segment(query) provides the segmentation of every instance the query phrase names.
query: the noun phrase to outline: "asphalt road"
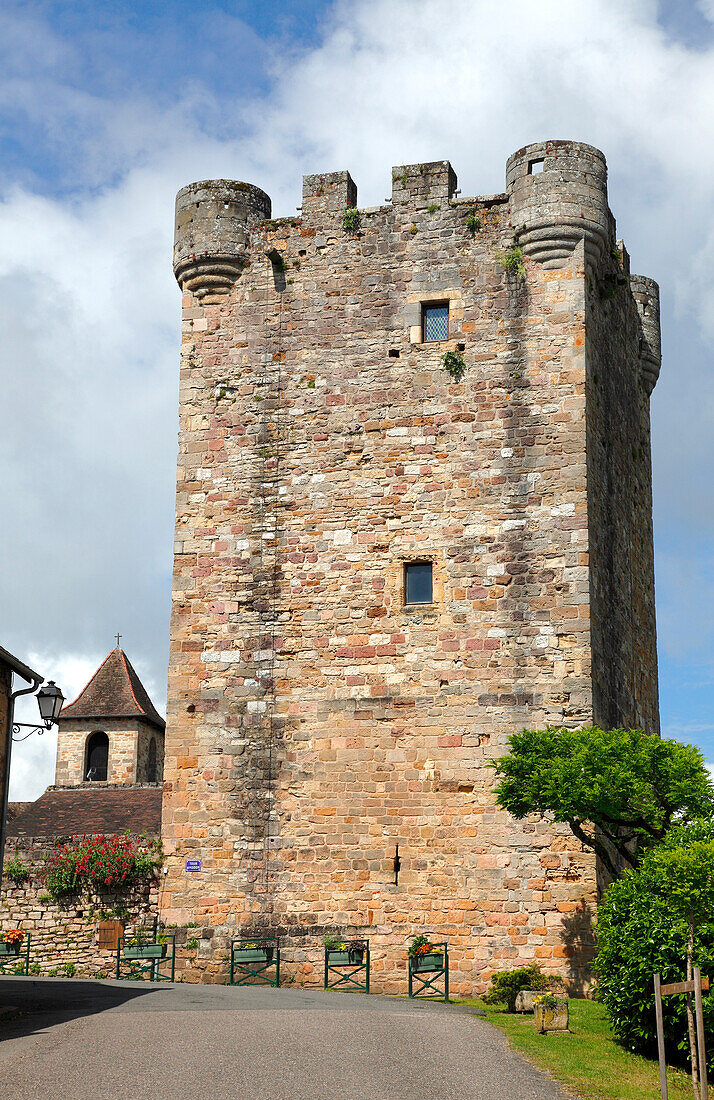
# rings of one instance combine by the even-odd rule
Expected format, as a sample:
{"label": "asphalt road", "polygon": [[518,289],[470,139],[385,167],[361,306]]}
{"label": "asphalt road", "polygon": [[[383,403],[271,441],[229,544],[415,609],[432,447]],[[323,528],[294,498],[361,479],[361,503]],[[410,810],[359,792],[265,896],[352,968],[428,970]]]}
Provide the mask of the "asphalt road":
{"label": "asphalt road", "polygon": [[566,1100],[566,1094],[509,1048],[501,1033],[463,1008],[374,996],[284,989],[16,978],[0,978],[0,1005],[14,1005],[20,1014],[0,1024],[0,1095],[3,1100],[249,1100]]}

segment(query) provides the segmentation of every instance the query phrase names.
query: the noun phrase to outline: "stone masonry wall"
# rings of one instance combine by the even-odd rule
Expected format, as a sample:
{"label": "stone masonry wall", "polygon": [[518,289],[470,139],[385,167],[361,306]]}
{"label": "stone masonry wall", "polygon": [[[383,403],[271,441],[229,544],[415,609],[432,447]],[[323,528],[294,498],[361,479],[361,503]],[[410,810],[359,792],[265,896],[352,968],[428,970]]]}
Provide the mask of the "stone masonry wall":
{"label": "stone masonry wall", "polygon": [[[622,261],[612,258],[598,276],[593,273],[587,282],[587,358],[588,488],[589,496],[594,709],[594,721],[606,728],[635,727],[659,735],[659,718],[655,613],[649,396],[643,382],[639,355],[641,329],[636,305],[625,284],[630,264],[625,252]],[[626,276],[618,281],[623,262]]]}
{"label": "stone masonry wall", "polygon": [[[586,276],[607,256],[614,223],[607,209],[603,156],[589,147],[557,142],[543,149],[548,218],[539,223],[527,149],[509,160],[509,194],[455,200],[456,178],[447,162],[395,168],[391,205],[360,211],[358,231],[346,231],[342,216],[357,194],[348,173],[305,177],[302,218],[249,222],[237,263],[220,271],[233,288],[200,283],[218,264],[199,240],[177,241],[178,276],[193,292],[185,294],[180,401],[180,442],[163,829],[168,872],[160,906],[165,920],[202,925],[205,937],[188,979],[222,980],[230,936],[272,930],[283,935],[286,973],[307,984],[321,981],[321,937],[332,930],[370,936],[375,991],[404,991],[406,941],[423,930],[450,943],[453,988],[460,994],[483,990],[493,970],[534,960],[580,987],[587,980],[596,892],[596,861],[566,831],[538,821],[517,822],[495,807],[491,763],[522,727],[593,721],[590,533],[599,520],[589,514],[586,353]],[[431,605],[404,605],[404,564],[432,561],[435,597]],[[429,303],[449,302],[449,340],[421,343],[421,308]],[[514,244],[527,208],[526,276],[504,270],[503,256]],[[464,379],[452,380],[440,361],[447,349],[464,355]],[[588,221],[577,235],[581,175]],[[573,189],[563,213],[551,190]],[[202,263],[186,273],[191,247]],[[201,860],[201,871],[186,871],[186,860]],[[568,230],[551,231],[561,216]]]}
{"label": "stone masonry wall", "polygon": [[143,781],[137,778],[137,743],[145,725],[135,719],[113,719],[105,718],[100,721],[75,719],[71,724],[65,719],[60,722],[57,745],[55,784],[59,786],[78,786],[83,783],[86,760],[86,745],[91,734],[98,730],[105,732],[109,739],[109,754],[107,782],[114,784],[130,784]]}
{"label": "stone masonry wall", "polygon": [[54,847],[54,841],[37,838],[12,838],[5,847],[5,864],[16,856],[31,869],[31,878],[23,885],[15,886],[5,875],[0,893],[0,933],[18,926],[31,935],[30,964],[38,964],[41,975],[73,965],[77,976],[114,976],[116,961],[115,952],[100,949],[98,945],[98,925],[102,919],[122,919],[128,930],[135,924],[150,925],[157,913],[158,883],[141,885],[123,894],[87,895],[56,901],[48,894],[43,879],[45,855]]}

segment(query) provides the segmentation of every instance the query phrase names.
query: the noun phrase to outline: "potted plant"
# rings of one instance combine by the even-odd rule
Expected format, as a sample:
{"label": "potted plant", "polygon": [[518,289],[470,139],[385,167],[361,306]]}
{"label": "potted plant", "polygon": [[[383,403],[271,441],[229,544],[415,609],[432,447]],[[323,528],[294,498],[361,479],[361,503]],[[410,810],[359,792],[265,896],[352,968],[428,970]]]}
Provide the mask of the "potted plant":
{"label": "potted plant", "polygon": [[15,956],[19,955],[21,946],[25,936],[24,931],[19,928],[15,928],[7,931],[0,936],[0,957],[5,956]]}
{"label": "potted plant", "polygon": [[444,968],[444,956],[443,949],[432,944],[428,936],[424,935],[419,935],[413,938],[408,950],[408,955],[412,972],[436,971]]}
{"label": "potted plant", "polygon": [[249,940],[237,941],[234,947],[234,959],[239,962],[259,962],[268,965],[272,962],[274,951],[274,942],[266,939],[258,939],[254,940]]}
{"label": "potted plant", "polygon": [[330,965],[362,965],[365,947],[364,941],[357,939],[345,941],[334,935],[329,935],[322,939]]}
{"label": "potted plant", "polygon": [[124,957],[130,959],[157,959],[166,957],[167,951],[166,937],[161,933],[156,934],[156,938],[150,938],[146,929],[139,926],[130,938],[124,940],[123,953]]}
{"label": "potted plant", "polygon": [[347,948],[347,944],[338,936],[332,934],[324,937],[323,943],[327,955],[329,965],[345,965],[349,964],[349,954]]}
{"label": "potted plant", "polygon": [[553,1031],[569,1031],[569,1009],[567,1000],[556,997],[551,991],[534,998],[534,1022],[537,1031],[542,1034]]}

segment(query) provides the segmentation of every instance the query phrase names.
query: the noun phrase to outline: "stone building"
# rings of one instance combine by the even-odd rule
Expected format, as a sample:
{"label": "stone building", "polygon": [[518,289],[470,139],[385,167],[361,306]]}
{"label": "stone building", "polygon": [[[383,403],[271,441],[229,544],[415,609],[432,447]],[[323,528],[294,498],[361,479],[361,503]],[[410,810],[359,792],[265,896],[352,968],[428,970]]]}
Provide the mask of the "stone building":
{"label": "stone building", "polygon": [[525,147],[507,160],[505,193],[464,198],[448,161],[394,167],[391,200],[379,207],[358,209],[356,187],[346,171],[304,177],[301,216],[272,220],[269,196],[252,184],[221,180],[191,184],[177,197],[174,269],[183,294],[179,461],[163,827],[168,873],[161,903],[164,919],[208,928],[191,978],[220,980],[231,935],[272,930],[283,935],[286,967],[302,982],[320,981],[321,936],[334,930],[370,936],[375,990],[403,990],[406,941],[422,930],[449,941],[454,989],[481,991],[494,969],[535,960],[577,984],[587,973],[599,868],[566,830],[536,821],[516,822],[494,804],[492,763],[515,731],[552,724],[633,725],[658,733],[649,406],[660,363],[658,291],[653,280],[632,275],[608,205],[605,158],[589,144],[555,140]]}
{"label": "stone building", "polygon": [[86,836],[109,836],[126,833],[154,838],[160,835],[164,738],[165,725],[123,650],[117,648],[112,651],[74,702],[65,707],[60,714],[55,782],[36,801],[10,804],[6,830],[5,859],[17,861],[28,871],[26,881],[14,881],[6,875],[0,888],[0,933],[18,926],[31,935],[32,959],[43,973],[57,973],[114,976],[115,951],[102,946],[99,933],[104,913],[120,912],[123,923],[147,925],[154,921],[158,906],[159,881],[141,881],[122,893],[87,897],[81,893],[55,901],[45,889],[46,858],[57,844]]}
{"label": "stone building", "polygon": [[8,841],[27,837],[44,839],[79,835],[114,834],[129,831],[157,836],[160,832],[165,723],[156,710],[129,660],[120,648],[114,648],[75,701],[64,707],[59,717],[55,782],[39,799],[17,810],[8,825]]}

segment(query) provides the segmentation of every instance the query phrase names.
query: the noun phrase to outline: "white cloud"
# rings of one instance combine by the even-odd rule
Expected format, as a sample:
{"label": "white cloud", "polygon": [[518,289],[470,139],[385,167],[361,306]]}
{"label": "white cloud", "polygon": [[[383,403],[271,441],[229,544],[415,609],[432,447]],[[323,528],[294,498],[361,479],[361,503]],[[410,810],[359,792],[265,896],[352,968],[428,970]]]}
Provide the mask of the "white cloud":
{"label": "white cloud", "polygon": [[[166,661],[175,450],[179,297],[170,271],[173,196],[190,179],[225,177],[253,181],[272,194],[276,214],[290,214],[298,203],[303,172],[349,168],[358,183],[361,203],[379,203],[389,194],[391,165],[447,157],[454,163],[464,195],[502,190],[506,156],[525,143],[547,137],[574,137],[600,146],[609,158],[611,203],[636,270],[656,277],[662,286],[666,362],[653,401],[659,521],[711,526],[710,429],[714,387],[705,346],[714,325],[714,231],[708,228],[714,188],[714,143],[706,105],[714,101],[714,51],[675,44],[658,25],[655,0],[443,0],[342,0],[326,23],[324,41],[315,49],[276,57],[274,90],[264,100],[232,102],[194,82],[163,104],[137,90],[131,97],[90,94],[75,88],[64,71],[78,64],[72,48],[51,35],[41,20],[24,55],[16,51],[2,101],[36,126],[47,116],[55,129],[49,148],[71,150],[75,164],[72,194],[41,198],[26,185],[6,189],[0,201],[0,317],[7,428],[0,437],[0,463],[9,474],[3,506],[3,574],[14,578],[4,603],[3,642],[24,659],[32,648],[86,662],[91,672],[108,651],[118,628],[132,661],[141,656],[161,698]],[[29,789],[29,770],[13,777],[16,798]],[[48,756],[35,769],[49,783]],[[41,91],[31,77],[42,67]]]}

